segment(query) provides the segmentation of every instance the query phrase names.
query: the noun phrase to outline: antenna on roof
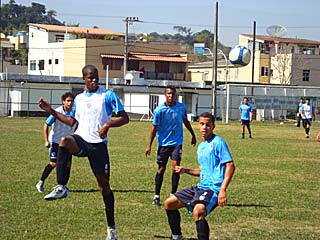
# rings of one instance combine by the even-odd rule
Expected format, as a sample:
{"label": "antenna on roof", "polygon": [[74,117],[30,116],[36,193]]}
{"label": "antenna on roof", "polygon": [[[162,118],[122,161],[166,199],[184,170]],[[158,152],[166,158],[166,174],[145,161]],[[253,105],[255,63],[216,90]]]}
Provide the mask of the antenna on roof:
{"label": "antenna on roof", "polygon": [[278,37],[284,37],[287,33],[287,29],[285,27],[278,25],[272,25],[268,27],[267,26],[266,31],[269,36]]}

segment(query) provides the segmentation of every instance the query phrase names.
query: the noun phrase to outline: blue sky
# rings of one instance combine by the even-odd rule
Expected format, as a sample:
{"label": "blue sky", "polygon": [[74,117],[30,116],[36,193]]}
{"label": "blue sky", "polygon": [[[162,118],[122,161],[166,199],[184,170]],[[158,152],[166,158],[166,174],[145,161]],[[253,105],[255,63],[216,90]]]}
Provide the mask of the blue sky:
{"label": "blue sky", "polygon": [[[159,33],[174,33],[173,26],[178,25],[189,27],[193,33],[206,29],[213,31],[213,25],[215,0],[158,0],[154,1],[150,0],[92,0],[88,1],[80,0],[34,0],[34,1],[45,5],[48,10],[52,9],[57,11],[57,17],[60,21],[64,21],[68,24],[80,23],[80,26],[87,27],[97,26],[101,28],[124,32],[124,24],[122,19],[128,16],[136,17],[145,22],[141,23],[135,23],[129,27],[129,32],[140,33],[158,32]],[[281,25],[287,28],[288,32],[287,37],[295,37],[320,41],[320,0],[270,0],[266,1],[256,0],[219,0],[219,41],[228,46],[236,45],[239,33],[251,33],[254,19],[257,24],[257,34],[266,35],[266,27],[273,25]],[[30,6],[33,1],[21,0],[16,0],[16,3]],[[7,3],[9,0],[2,0],[2,3]]]}

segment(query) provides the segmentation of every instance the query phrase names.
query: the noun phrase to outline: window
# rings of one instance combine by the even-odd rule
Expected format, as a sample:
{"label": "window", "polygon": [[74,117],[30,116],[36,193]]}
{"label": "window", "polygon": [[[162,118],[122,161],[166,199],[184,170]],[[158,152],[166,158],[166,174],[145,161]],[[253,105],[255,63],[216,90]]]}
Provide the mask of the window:
{"label": "window", "polygon": [[261,76],[267,76],[271,75],[271,72],[268,67],[261,67]]}
{"label": "window", "polygon": [[115,59],[107,58],[103,58],[104,71],[105,69],[106,71],[106,67],[107,65],[109,66],[109,70],[121,70],[121,67],[123,63],[123,60],[121,59]]}
{"label": "window", "polygon": [[36,60],[30,60],[30,70],[32,71],[36,70]]}
{"label": "window", "polygon": [[49,65],[53,64],[52,63],[52,59],[49,59],[48,62]]}
{"label": "window", "polygon": [[210,72],[206,71],[204,73],[204,81],[209,81],[209,73]]}
{"label": "window", "polygon": [[310,70],[303,70],[302,82],[303,81],[309,81],[310,74]]}
{"label": "window", "polygon": [[38,64],[39,70],[44,70],[44,60],[39,60],[39,63]]}
{"label": "window", "polygon": [[59,64],[59,59],[55,59],[55,64]]}

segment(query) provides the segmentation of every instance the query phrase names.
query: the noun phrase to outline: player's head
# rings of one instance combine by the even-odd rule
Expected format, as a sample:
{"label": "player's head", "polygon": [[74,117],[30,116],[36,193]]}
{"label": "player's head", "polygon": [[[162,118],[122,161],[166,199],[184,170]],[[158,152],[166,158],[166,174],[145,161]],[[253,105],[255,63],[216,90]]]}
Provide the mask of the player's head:
{"label": "player's head", "polygon": [[300,102],[304,102],[304,98],[302,96],[300,99]]}
{"label": "player's head", "polygon": [[199,130],[203,140],[208,140],[212,137],[214,128],[215,128],[215,117],[209,112],[205,112],[201,114],[200,114],[199,118],[198,123]]}
{"label": "player's head", "polygon": [[61,98],[64,110],[69,112],[72,109],[74,101],[74,96],[71,92],[68,92],[64,93],[61,97]]}
{"label": "player's head", "polygon": [[248,104],[248,100],[249,101],[247,97],[244,97],[243,100],[243,104]]}
{"label": "player's head", "polygon": [[310,104],[310,98],[306,98],[306,104]]}
{"label": "player's head", "polygon": [[170,106],[174,105],[176,98],[176,88],[174,87],[175,86],[169,85],[165,87],[165,94],[166,100],[166,104]]}
{"label": "player's head", "polygon": [[92,65],[86,65],[82,70],[83,80],[85,81],[86,89],[89,92],[94,92],[96,91],[98,87],[99,79],[98,71],[96,67]]}

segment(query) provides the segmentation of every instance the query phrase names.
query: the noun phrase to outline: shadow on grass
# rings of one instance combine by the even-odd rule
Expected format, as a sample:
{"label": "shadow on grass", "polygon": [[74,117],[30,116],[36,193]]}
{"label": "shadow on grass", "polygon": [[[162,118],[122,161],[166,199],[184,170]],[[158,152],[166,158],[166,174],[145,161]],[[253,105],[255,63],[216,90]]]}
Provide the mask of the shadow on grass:
{"label": "shadow on grass", "polygon": [[269,208],[274,206],[265,205],[257,204],[231,204],[233,203],[229,204],[228,202],[227,206],[234,207],[256,207]]}
{"label": "shadow on grass", "polygon": [[[153,193],[153,191],[149,190],[130,189],[128,190],[119,190],[113,189],[113,192],[126,193],[130,192],[145,193]],[[86,193],[97,192],[100,190],[96,189],[71,189],[68,191],[75,193]]]}
{"label": "shadow on grass", "polygon": [[[171,239],[171,237],[158,235],[154,235],[154,238],[159,239]],[[197,240],[197,238],[185,238],[185,237],[182,239],[187,240]]]}

